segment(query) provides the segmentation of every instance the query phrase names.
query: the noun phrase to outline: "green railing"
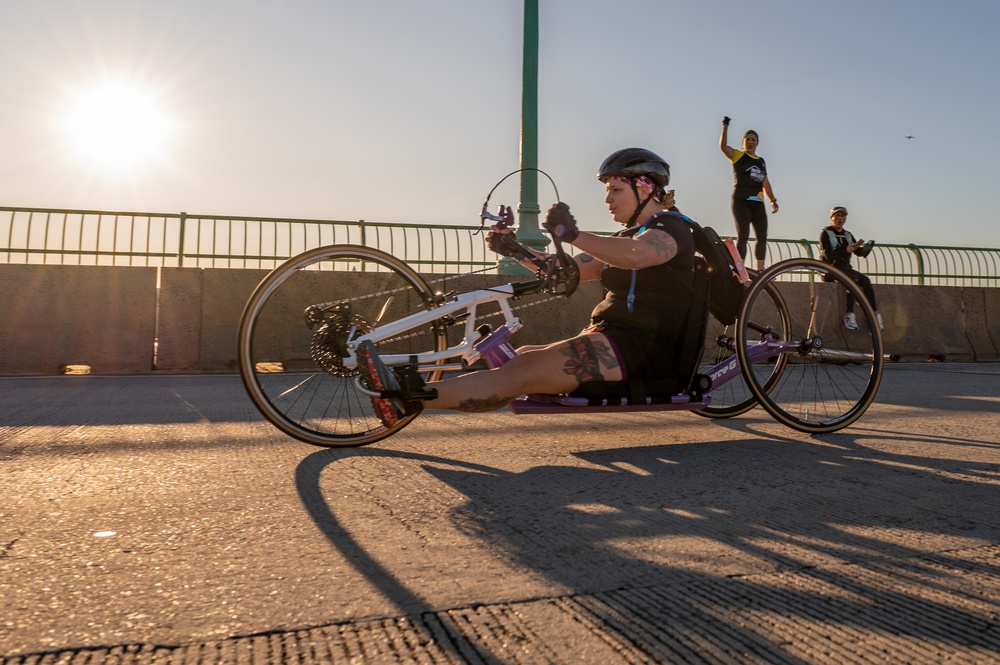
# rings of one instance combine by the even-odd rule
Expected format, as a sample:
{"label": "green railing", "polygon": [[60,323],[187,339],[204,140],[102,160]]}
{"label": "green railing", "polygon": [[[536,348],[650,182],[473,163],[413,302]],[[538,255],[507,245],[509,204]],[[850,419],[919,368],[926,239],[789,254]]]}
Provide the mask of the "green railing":
{"label": "green railing", "polygon": [[[317,246],[348,243],[359,244],[382,249],[427,273],[452,273],[495,268],[497,256],[486,248],[478,226],[426,225],[397,223],[195,215],[184,213],[151,213],[0,207],[0,263],[23,264],[91,265],[271,269],[289,257]],[[854,265],[878,283],[1000,287],[1000,249],[878,244],[867,258],[857,258]],[[768,243],[768,264],[792,257],[819,257],[817,241],[772,239]]]}
{"label": "green railing", "polygon": [[496,256],[485,247],[477,227],[442,226],[378,222],[194,215],[183,213],[149,213],[0,207],[0,263],[268,269],[307,249],[323,245],[352,243],[380,248],[428,272],[453,272],[496,265]]}

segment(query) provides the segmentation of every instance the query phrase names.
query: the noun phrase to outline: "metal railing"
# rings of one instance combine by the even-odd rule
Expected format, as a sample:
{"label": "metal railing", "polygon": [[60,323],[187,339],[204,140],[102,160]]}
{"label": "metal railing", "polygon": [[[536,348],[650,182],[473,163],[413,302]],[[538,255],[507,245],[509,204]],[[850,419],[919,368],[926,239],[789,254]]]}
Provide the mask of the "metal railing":
{"label": "metal railing", "polygon": [[495,265],[496,259],[477,235],[478,227],[442,226],[378,222],[191,215],[184,213],[149,213],[0,207],[0,263],[31,263],[40,264],[271,269],[289,257],[318,246],[350,243],[380,248],[426,271],[455,271]]}
{"label": "metal railing", "polygon": [[[877,283],[919,285],[1000,287],[1000,249],[877,243],[867,257],[854,256],[853,266]],[[820,258],[820,245],[819,241],[800,240],[768,239],[767,266],[787,258]]]}
{"label": "metal railing", "polygon": [[[154,213],[0,207],[0,263],[25,264],[271,269],[289,257],[318,246],[347,243],[365,245],[386,251],[427,273],[450,273],[495,268],[497,256],[486,248],[478,226],[434,225],[377,222],[190,215],[186,213]],[[1000,287],[1000,249],[889,244],[878,244],[867,258],[856,257],[854,265],[877,283]],[[818,241],[769,239],[767,264],[794,257],[819,258]]]}

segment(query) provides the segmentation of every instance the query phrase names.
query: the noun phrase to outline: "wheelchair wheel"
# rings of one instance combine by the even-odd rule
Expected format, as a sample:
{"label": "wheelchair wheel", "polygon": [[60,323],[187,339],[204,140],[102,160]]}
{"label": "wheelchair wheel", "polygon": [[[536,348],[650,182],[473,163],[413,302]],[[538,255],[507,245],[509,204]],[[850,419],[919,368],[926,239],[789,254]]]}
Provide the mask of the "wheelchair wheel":
{"label": "wheelchair wheel", "polygon": [[[751,391],[742,371],[733,378],[711,388],[711,405],[693,413],[709,418],[726,418],[742,414],[756,406],[758,400]],[[714,319],[710,318],[699,374],[711,375],[726,367],[727,362],[738,363],[735,347],[736,324],[725,326]],[[790,340],[790,320],[786,304],[777,288],[772,283],[763,285],[763,293],[753,315],[780,340]],[[774,362],[754,364],[753,370],[757,375],[760,384],[768,391],[774,386],[785,367],[786,358],[778,356]],[[751,276],[756,280],[760,274],[750,270]],[[754,339],[760,338],[760,334],[751,330]]]}
{"label": "wheelchair wheel", "polygon": [[[736,332],[737,339],[752,340],[756,334],[757,342],[738,345],[736,351],[750,390],[763,407],[778,421],[801,432],[820,433],[836,431],[856,421],[872,403],[880,383],[884,363],[881,333],[872,308],[857,285],[843,272],[825,263],[811,259],[791,259],[774,265],[763,273],[748,290],[740,311]],[[789,305],[789,335],[772,335],[768,333],[769,322],[762,312],[773,306],[768,290],[774,287]],[[844,292],[854,294],[859,330],[845,330],[842,326]],[[783,371],[769,383],[759,377],[774,374],[756,371],[756,365],[783,362]]]}
{"label": "wheelchair wheel", "polygon": [[[370,398],[356,389],[357,370],[343,367],[347,338],[363,334],[380,325],[435,307],[432,290],[414,270],[389,254],[363,246],[337,245],[308,250],[277,267],[258,285],[245,306],[240,323],[238,339],[238,359],[241,378],[253,403],[272,424],[296,439],[323,447],[356,446],[368,444],[389,436],[408,424],[416,415],[406,416],[391,428],[385,428],[375,412]],[[445,350],[447,343],[445,328],[437,323],[376,344],[381,353],[413,353]],[[428,379],[436,381],[440,373],[435,371]]]}

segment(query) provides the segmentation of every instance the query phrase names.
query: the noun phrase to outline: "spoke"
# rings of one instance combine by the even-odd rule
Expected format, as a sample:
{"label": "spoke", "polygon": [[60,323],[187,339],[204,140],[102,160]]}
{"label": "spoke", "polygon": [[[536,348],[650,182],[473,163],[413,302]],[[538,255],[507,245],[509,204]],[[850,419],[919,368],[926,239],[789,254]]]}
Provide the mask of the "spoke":
{"label": "spoke", "polygon": [[281,399],[290,393],[297,390],[304,385],[309,382],[313,380],[318,374],[313,374],[308,377],[299,383],[289,388],[278,395],[277,395],[275,399]]}
{"label": "spoke", "polygon": [[395,298],[392,294],[386,300],[382,307],[373,324],[373,327],[377,327],[380,322],[385,315]]}
{"label": "spoke", "polygon": [[810,305],[809,322],[807,326],[806,335],[807,338],[812,338],[817,327],[816,322],[816,314],[818,306],[818,296],[815,292],[815,286],[814,282],[810,281],[809,292],[810,290],[809,301]]}

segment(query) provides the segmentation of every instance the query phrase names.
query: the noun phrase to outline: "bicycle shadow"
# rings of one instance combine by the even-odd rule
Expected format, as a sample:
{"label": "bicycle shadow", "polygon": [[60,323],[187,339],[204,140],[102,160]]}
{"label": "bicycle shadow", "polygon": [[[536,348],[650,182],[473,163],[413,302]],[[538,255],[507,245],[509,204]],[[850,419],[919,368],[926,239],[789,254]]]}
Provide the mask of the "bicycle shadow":
{"label": "bicycle shadow", "polygon": [[[712,625],[727,621],[726,632],[787,659],[790,654],[767,645],[735,616],[744,611],[764,611],[809,621],[817,616],[847,629],[889,624],[897,634],[947,642],[953,638],[939,627],[982,624],[981,616],[933,597],[957,592],[956,576],[970,566],[957,551],[971,543],[1000,543],[1000,527],[981,512],[993,499],[1000,466],[884,452],[864,442],[901,437],[860,430],[822,436],[810,442],[756,431],[754,426],[742,424],[746,439],[721,443],[667,443],[574,454],[585,466],[538,466],[517,472],[421,453],[375,448],[314,453],[300,463],[295,477],[302,502],[326,537],[375,587],[409,613],[436,612],[419,593],[373,557],[337,518],[318,483],[325,467],[359,455],[391,457],[416,463],[422,471],[466,498],[448,517],[458,530],[495,553],[570,590],[567,595],[628,596],[634,608],[628,619],[652,633],[663,612]],[[660,598],[637,590],[681,584],[688,590],[701,584],[730,585],[739,583],[722,615],[686,593]],[[816,584],[810,589],[779,588],[760,574],[783,571],[805,576]],[[956,551],[923,548],[921,538],[886,538],[883,533],[904,531],[952,540]],[[962,632],[961,645],[996,652],[996,642],[985,632]],[[1000,578],[1000,565],[980,561],[974,566],[978,576]],[[967,446],[969,442],[907,433],[910,442],[928,441]],[[905,581],[902,588],[887,586],[877,574]],[[816,483],[817,473],[836,474],[835,482]],[[686,556],[675,558],[670,543],[677,543]]]}

